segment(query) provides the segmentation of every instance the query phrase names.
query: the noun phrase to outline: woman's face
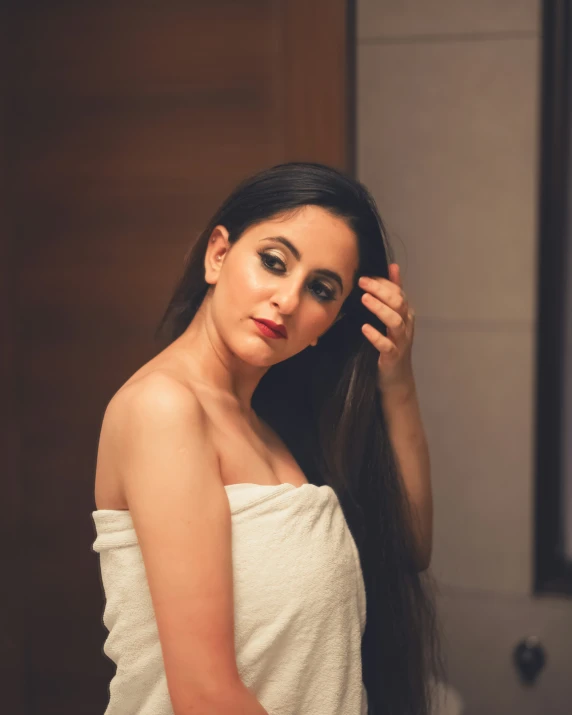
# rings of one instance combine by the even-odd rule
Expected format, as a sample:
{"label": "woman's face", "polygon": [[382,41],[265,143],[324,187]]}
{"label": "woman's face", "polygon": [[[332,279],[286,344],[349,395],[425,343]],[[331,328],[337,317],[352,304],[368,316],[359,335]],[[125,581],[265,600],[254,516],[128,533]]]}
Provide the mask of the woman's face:
{"label": "woman's face", "polygon": [[[306,206],[287,218],[272,218],[247,229],[237,242],[230,246],[226,229],[222,225],[213,230],[205,258],[205,280],[215,286],[211,303],[211,316],[218,335],[236,356],[253,365],[268,366],[293,356],[312,344],[334,323],[343,303],[353,288],[355,272],[358,267],[358,247],[356,237],[345,221],[317,206]],[[270,320],[286,328],[287,338],[272,338],[263,334],[254,319]]]}

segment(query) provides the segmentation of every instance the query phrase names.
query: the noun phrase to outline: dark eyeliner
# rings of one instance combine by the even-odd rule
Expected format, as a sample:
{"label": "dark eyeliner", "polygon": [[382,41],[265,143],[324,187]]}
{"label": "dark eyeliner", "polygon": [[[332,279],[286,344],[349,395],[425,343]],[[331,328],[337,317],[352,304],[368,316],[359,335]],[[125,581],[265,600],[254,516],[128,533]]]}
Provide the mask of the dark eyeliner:
{"label": "dark eyeliner", "polygon": [[269,258],[274,261],[276,261],[285,268],[284,263],[277,257],[264,251],[259,251],[258,254],[260,257],[261,261],[266,268],[272,272],[279,273],[283,271],[278,271],[273,267],[270,266],[265,263],[264,258]]}
{"label": "dark eyeliner", "polygon": [[[277,257],[264,251],[259,251],[257,252],[264,267],[274,273],[279,274],[284,272],[268,265],[267,264],[264,259],[269,258],[274,261],[278,262],[281,266],[285,267],[284,263]],[[327,293],[324,295],[319,295],[314,293],[315,297],[321,302],[331,301],[335,299],[335,293],[326,285],[318,281],[318,285]]]}

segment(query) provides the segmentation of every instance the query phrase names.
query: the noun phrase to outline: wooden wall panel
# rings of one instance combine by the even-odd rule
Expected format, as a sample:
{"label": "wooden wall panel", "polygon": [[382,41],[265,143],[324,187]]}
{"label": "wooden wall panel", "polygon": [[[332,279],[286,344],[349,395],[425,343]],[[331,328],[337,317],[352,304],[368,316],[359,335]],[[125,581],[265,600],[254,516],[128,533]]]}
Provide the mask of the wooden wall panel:
{"label": "wooden wall panel", "polygon": [[285,160],[308,159],[351,168],[349,87],[352,49],[348,42],[348,4],[339,0],[193,0],[121,0],[90,3],[21,0],[3,4],[3,51],[0,195],[2,305],[1,316],[6,342],[2,364],[4,464],[8,473],[4,495],[10,511],[2,534],[19,546],[12,550],[12,575],[20,581],[11,596],[2,593],[2,605],[10,603],[14,614],[11,630],[5,631],[3,669],[11,668],[11,715],[102,715],[113,667],[101,651],[106,633],[101,624],[103,601],[91,518],[97,439],[105,405],[122,382],[157,350],[152,334],[181,270],[184,254],[215,208],[239,180],[257,170]]}

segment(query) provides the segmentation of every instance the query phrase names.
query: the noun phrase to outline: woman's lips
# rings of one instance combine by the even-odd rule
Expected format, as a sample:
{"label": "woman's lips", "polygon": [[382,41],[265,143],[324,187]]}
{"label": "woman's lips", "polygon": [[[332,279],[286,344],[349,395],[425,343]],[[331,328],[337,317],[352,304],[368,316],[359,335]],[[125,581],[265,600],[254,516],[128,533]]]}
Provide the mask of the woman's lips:
{"label": "woman's lips", "polygon": [[255,319],[252,319],[262,334],[268,337],[278,339],[284,339],[283,335],[272,329],[265,324],[260,322]]}

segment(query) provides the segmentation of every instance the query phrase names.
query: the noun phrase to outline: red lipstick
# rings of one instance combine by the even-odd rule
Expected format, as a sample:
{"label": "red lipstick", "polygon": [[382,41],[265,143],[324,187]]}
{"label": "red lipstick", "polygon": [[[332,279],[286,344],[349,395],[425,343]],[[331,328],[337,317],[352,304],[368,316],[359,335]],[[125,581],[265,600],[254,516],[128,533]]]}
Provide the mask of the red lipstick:
{"label": "red lipstick", "polygon": [[253,318],[254,321],[259,329],[265,336],[273,338],[287,338],[287,331],[284,325],[277,324],[270,320]]}

